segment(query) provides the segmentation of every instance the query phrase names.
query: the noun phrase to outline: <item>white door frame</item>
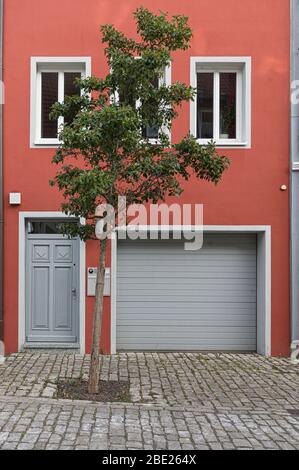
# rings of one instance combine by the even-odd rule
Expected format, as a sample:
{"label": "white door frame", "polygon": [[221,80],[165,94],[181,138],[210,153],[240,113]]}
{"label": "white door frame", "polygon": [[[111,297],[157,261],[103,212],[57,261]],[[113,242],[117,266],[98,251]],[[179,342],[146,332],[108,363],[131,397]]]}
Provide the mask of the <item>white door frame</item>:
{"label": "white door frame", "polygon": [[[44,211],[40,212],[27,212],[19,211],[19,266],[18,289],[18,350],[21,351],[26,343],[25,319],[26,311],[25,291],[26,269],[26,229],[25,225],[26,219],[58,219],[62,218],[66,219],[68,217],[62,212],[48,212]],[[79,245],[79,341],[81,354],[85,354],[85,279],[86,251],[85,242],[80,240]],[[80,219],[80,223],[84,224],[84,219]]]}
{"label": "white door frame", "polygon": [[[140,232],[157,231],[167,231],[180,232],[184,229],[184,233],[189,232],[200,231],[203,229],[205,233],[243,233],[247,234],[251,233],[257,235],[257,353],[266,356],[271,356],[271,226],[197,226],[192,226],[190,231],[190,226],[152,226],[146,225],[137,227]],[[118,229],[112,234],[111,243],[111,312],[110,335],[110,350],[111,354],[116,354],[116,338],[117,276],[117,232],[124,229]]]}

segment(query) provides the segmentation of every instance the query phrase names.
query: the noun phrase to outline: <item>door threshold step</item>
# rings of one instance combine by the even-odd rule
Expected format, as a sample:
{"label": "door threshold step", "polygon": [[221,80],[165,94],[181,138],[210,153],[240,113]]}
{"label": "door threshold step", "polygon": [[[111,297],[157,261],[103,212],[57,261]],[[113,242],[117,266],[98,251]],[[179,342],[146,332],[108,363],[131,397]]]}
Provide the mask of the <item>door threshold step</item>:
{"label": "door threshold step", "polygon": [[25,343],[22,349],[25,350],[37,350],[35,349],[50,350],[56,349],[63,350],[80,350],[80,344],[78,343]]}

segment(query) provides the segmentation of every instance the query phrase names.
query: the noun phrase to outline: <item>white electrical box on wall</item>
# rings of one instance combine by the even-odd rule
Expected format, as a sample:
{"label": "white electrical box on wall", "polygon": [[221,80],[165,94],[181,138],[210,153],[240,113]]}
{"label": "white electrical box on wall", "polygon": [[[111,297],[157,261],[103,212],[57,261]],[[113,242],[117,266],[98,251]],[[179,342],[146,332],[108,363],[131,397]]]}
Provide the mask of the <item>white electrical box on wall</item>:
{"label": "white electrical box on wall", "polygon": [[12,205],[20,205],[21,203],[21,193],[14,192],[10,192],[12,193],[9,193],[9,204]]}
{"label": "white electrical box on wall", "polygon": [[[95,296],[96,282],[97,272],[97,268],[93,267],[88,267],[87,270],[87,296]],[[104,293],[104,296],[110,296],[110,268],[106,268],[105,271]]]}

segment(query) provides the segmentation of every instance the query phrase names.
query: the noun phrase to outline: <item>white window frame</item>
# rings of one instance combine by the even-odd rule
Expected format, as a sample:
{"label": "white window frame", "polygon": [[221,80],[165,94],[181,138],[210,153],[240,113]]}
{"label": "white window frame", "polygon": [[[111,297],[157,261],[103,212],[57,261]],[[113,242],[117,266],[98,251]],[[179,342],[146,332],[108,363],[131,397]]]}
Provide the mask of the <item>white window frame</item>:
{"label": "white window frame", "polygon": [[[197,73],[214,73],[214,119],[213,121],[214,135],[213,139],[196,139],[201,144],[206,144],[212,140],[216,142],[217,147],[232,148],[238,147],[247,148],[251,148],[251,57],[234,57],[220,56],[216,57],[192,56],[190,66],[190,85],[197,90]],[[220,130],[220,75],[221,71],[227,73],[232,72],[237,74],[236,113],[236,139],[221,139],[219,134]],[[197,96],[194,100],[190,102],[190,134],[197,137]]]}
{"label": "white window frame", "polygon": [[[64,102],[64,72],[81,72],[81,77],[87,77],[91,75],[91,57],[31,57],[31,92],[30,115],[30,147],[33,148],[47,147],[51,148],[55,148],[62,142],[57,138],[42,138],[41,135],[41,76],[42,72],[58,72],[58,102]],[[58,130],[63,123],[63,118],[59,118],[58,123]]]}
{"label": "white window frame", "polygon": [[[159,78],[159,87],[163,85],[169,86],[172,84],[171,69],[171,62],[169,65],[165,67],[165,72],[162,77]],[[118,91],[115,91],[113,95],[111,95],[111,102],[118,103],[119,99],[119,95]],[[148,142],[154,145],[159,143],[159,139],[151,138],[147,140],[150,141]],[[166,133],[168,137],[170,142],[171,142],[171,133],[168,129],[164,128],[164,132]],[[136,105],[137,110],[141,105],[140,100],[137,100]],[[141,57],[137,56],[135,58],[136,60],[140,58]]]}

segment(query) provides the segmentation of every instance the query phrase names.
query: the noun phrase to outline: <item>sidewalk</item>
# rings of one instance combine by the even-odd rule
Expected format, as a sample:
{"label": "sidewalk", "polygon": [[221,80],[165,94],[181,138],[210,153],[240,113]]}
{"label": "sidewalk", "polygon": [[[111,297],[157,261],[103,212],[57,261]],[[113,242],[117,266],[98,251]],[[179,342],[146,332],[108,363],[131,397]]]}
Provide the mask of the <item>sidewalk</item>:
{"label": "sidewalk", "polygon": [[299,449],[299,367],[290,365],[288,359],[266,358],[255,355],[175,353],[120,354],[112,357],[106,356],[102,358],[101,380],[130,380],[131,403],[115,404],[95,403],[53,399],[56,392],[56,382],[58,378],[87,378],[90,357],[63,353],[36,352],[10,355],[0,369],[0,449],[216,449]]}

